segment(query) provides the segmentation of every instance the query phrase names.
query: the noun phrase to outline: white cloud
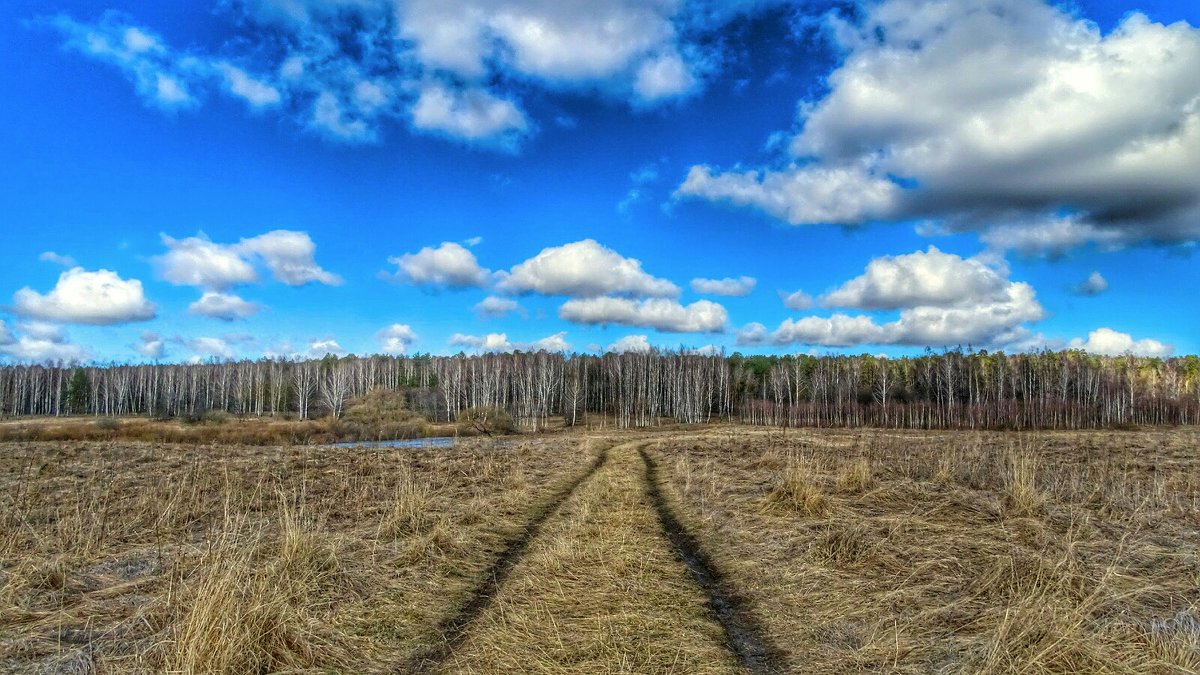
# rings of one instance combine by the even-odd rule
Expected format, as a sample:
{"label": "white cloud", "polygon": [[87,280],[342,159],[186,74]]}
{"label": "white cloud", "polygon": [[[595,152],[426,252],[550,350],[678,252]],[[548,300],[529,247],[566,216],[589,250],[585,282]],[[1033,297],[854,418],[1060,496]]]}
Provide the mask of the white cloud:
{"label": "white cloud", "polygon": [[193,106],[198,102],[184,81],[187,76],[185,70],[200,65],[182,61],[169,51],[158,36],[146,29],[129,25],[118,12],[105,12],[99,23],[92,25],[80,23],[64,15],[56,16],[50,23],[65,37],[65,46],[93,58],[116,66],[132,81],[138,93],[149,103],[165,109],[174,109]]}
{"label": "white cloud", "polygon": [[863,309],[894,309],[927,305],[941,307],[980,303],[1002,297],[1009,282],[1001,273],[1007,270],[994,268],[979,258],[966,258],[942,252],[931,245],[926,252],[919,251],[909,254],[876,258],[869,263],[864,274],[849,281],[821,298],[822,305],[832,307],[851,307]]}
{"label": "white cloud", "polygon": [[798,320],[786,319],[770,336],[770,341],[777,345],[794,344],[829,346],[847,346],[863,344],[878,344],[892,342],[887,336],[887,330],[877,324],[868,316],[850,316],[843,314],[835,314],[830,317],[806,317]]}
{"label": "white cloud", "polygon": [[298,231],[274,230],[258,236],[242,239],[235,249],[246,257],[258,256],[272,273],[275,279],[290,286],[299,286],[314,282],[330,285],[338,285],[342,283],[340,277],[321,268],[315,261],[315,244],[307,233]]}
{"label": "white cloud", "polygon": [[794,225],[860,223],[896,215],[900,188],[887,178],[860,166],[846,167],[824,167],[808,165],[779,171],[755,171],[715,173],[710,166],[694,166],[676,192],[676,197],[697,197],[715,201],[726,201],[735,205],[756,207],[774,217]]}
{"label": "white cloud", "polygon": [[529,350],[534,351],[561,352],[569,352],[572,346],[565,340],[566,332],[564,331],[540,339],[530,343]]}
{"label": "white cloud", "polygon": [[490,333],[484,336],[477,336],[458,333],[454,333],[449,340],[450,346],[469,347],[486,352],[500,352],[513,350],[514,346],[509,340],[506,333]]}
{"label": "white cloud", "polygon": [[136,352],[144,357],[155,360],[161,359],[165,354],[165,342],[159,334],[151,331],[145,331],[139,337],[139,343],[132,347]]}
{"label": "white cloud", "polygon": [[135,279],[127,280],[121,278],[114,272],[103,269],[93,272],[76,267],[61,273],[56,285],[49,293],[41,294],[27,287],[17,291],[14,297],[13,311],[20,315],[46,321],[98,325],[109,325],[149,320],[156,316],[156,306],[145,298],[141,282]]}
{"label": "white cloud", "polygon": [[236,295],[211,291],[205,291],[201,298],[190,304],[188,310],[190,314],[228,321],[247,318],[257,313],[261,307],[255,303],[249,302]]}
{"label": "white cloud", "polygon": [[275,105],[281,102],[282,96],[277,88],[266,82],[250,76],[243,70],[231,64],[223,62],[215,66],[224,78],[226,87],[231,94],[243,99],[254,108],[261,108]]}
{"label": "white cloud", "polygon": [[307,353],[310,357],[319,358],[329,354],[340,356],[346,354],[346,352],[335,339],[329,338],[312,340],[308,346]]}
{"label": "white cloud", "polygon": [[204,336],[189,338],[178,338],[174,340],[193,353],[192,362],[201,362],[210,358],[222,360],[233,360],[236,356],[236,352],[227,339],[219,337]]}
{"label": "white cloud", "polygon": [[754,344],[838,346],[877,344],[924,346],[970,345],[983,346],[1005,346],[1029,339],[1027,324],[1043,320],[1045,313],[1029,283],[1010,281],[1004,263],[985,254],[971,259],[945,253],[932,246],[925,251],[873,259],[862,274],[821,297],[822,305],[873,310],[900,310],[898,319],[883,324],[871,316],[836,313],[828,317],[812,316],[786,320],[772,333],[759,323],[746,325],[738,334],[738,344]]}
{"label": "white cloud", "polygon": [[449,341],[450,346],[468,347],[481,352],[535,351],[564,352],[570,351],[571,345],[565,340],[566,332],[561,332],[527,343],[510,341],[506,333],[490,333],[483,336],[468,335],[460,333],[453,334]]}
{"label": "white cloud", "polygon": [[631,352],[642,353],[651,351],[653,348],[650,344],[646,335],[628,335],[621,338],[604,348],[604,352],[619,353],[624,353]]}
{"label": "white cloud", "polygon": [[483,242],[484,238],[481,236],[473,236],[463,241],[464,244],[469,247],[473,247],[477,246]]}
{"label": "white cloud", "polygon": [[264,264],[275,279],[290,286],[297,286],[315,282],[331,285],[341,284],[341,278],[321,268],[315,261],[315,244],[306,232],[275,230],[253,237],[241,239],[238,244],[221,244],[213,242],[203,235],[178,240],[164,234],[160,237],[168,249],[165,254],[154,257],[152,261],[163,279],[177,285],[188,285],[216,291],[224,291],[236,285],[256,282],[258,278],[254,263]]}
{"label": "white cloud", "polygon": [[417,339],[415,331],[407,324],[396,323],[382,329],[375,334],[380,346],[381,352],[387,354],[404,354]]}
{"label": "white cloud", "polygon": [[780,292],[780,297],[785,307],[797,311],[802,311],[811,308],[813,304],[813,298],[802,290],[798,290],[791,293]]}
{"label": "white cloud", "polygon": [[728,319],[727,312],[721,305],[703,299],[685,306],[674,300],[663,298],[651,298],[639,301],[627,298],[601,297],[569,300],[559,308],[559,317],[570,322],[588,325],[620,325],[649,328],[666,332],[678,332],[699,333],[723,331]]}
{"label": "white cloud", "polygon": [[256,36],[267,32],[281,49],[264,49],[252,39],[225,42],[219,56],[200,49],[175,50],[148,29],[135,27],[126,16],[111,11],[92,25],[63,16],[50,22],[63,36],[67,46],[91,58],[117,66],[146,101],[167,109],[194,107],[213,89],[246,102],[254,111],[276,108],[281,114],[298,116],[300,124],[335,141],[376,142],[386,122],[406,121],[411,129],[510,150],[534,130],[514,92],[564,91],[626,101],[639,109],[689,95],[703,86],[698,73],[719,62],[720,43],[698,38],[738,13],[666,0],[553,3],[540,0],[468,0],[448,4],[439,0],[257,0],[229,5],[227,14],[238,25],[252,28]]}
{"label": "white cloud", "polygon": [[70,342],[66,333],[61,327],[36,321],[20,323],[17,328],[23,333],[18,336],[8,329],[4,321],[0,319],[0,355],[13,361],[36,363],[56,361],[77,362],[86,360],[91,354],[88,349]]}
{"label": "white cloud", "polygon": [[454,288],[479,287],[486,284],[490,274],[488,270],[480,267],[474,254],[466,248],[456,242],[444,242],[437,248],[425,247],[416,253],[388,258],[388,262],[397,265],[399,269],[396,277],[417,285],[441,286]]}
{"label": "white cloud", "polygon": [[529,124],[523,112],[512,101],[494,96],[482,89],[458,90],[438,83],[431,83],[421,87],[421,92],[411,109],[413,127],[417,129],[444,133],[450,137],[474,141],[493,139],[502,145],[506,143],[512,146],[529,130]]}
{"label": "white cloud", "polygon": [[624,257],[590,238],[556,247],[545,248],[534,257],[517,265],[503,275],[497,286],[499,290],[511,293],[538,293],[546,295],[564,295],[578,297],[592,297],[610,294],[619,294],[637,297],[677,297],[680,289],[669,281],[654,277],[643,271],[640,260]]}
{"label": "white cloud", "polygon": [[514,299],[495,296],[488,296],[474,306],[474,310],[482,317],[487,318],[501,318],[515,312],[524,316],[528,314],[524,310]]}
{"label": "white cloud", "polygon": [[1087,296],[1094,296],[1104,292],[1110,287],[1107,281],[1098,271],[1093,271],[1085,280],[1078,284],[1073,289],[1077,294]]}
{"label": "white cloud", "polygon": [[791,223],[857,224],[875,220],[941,219],[950,230],[988,230],[996,222],[1032,222],[988,234],[993,245],[1033,250],[1045,245],[1060,249],[1091,241],[1111,246],[1143,241],[1178,242],[1200,239],[1200,159],[1200,30],[1183,21],[1167,26],[1132,12],[1105,36],[1096,25],[1042,0],[988,0],[984,2],[928,2],[924,0],[886,0],[864,6],[853,22],[835,17],[828,22],[844,56],[841,65],[828,77],[829,91],[822,99],[803,101],[788,163],[758,170],[717,171],[707,166],[694,166],[677,194],[754,206]]}
{"label": "white cloud", "polygon": [[48,262],[68,268],[77,266],[77,264],[74,258],[68,255],[61,255],[53,251],[45,251],[38,256],[40,261]]}
{"label": "white cloud", "polygon": [[693,279],[690,285],[692,290],[697,293],[722,296],[743,297],[752,293],[757,283],[755,278],[747,276],[742,276],[737,278],[710,279],[700,278]]}
{"label": "white cloud", "polygon": [[1129,353],[1137,356],[1158,357],[1169,357],[1173,352],[1173,346],[1151,339],[1134,340],[1130,334],[1118,332],[1106,327],[1102,327],[1090,332],[1086,340],[1075,338],[1070,341],[1069,345],[1070,349],[1079,349],[1098,354],[1113,356],[1117,356]]}
{"label": "white cloud", "polygon": [[41,340],[47,340],[55,342],[64,342],[67,338],[66,333],[62,326],[41,321],[27,321],[19,324],[18,327],[22,333],[30,337]]}
{"label": "white cloud", "polygon": [[877,323],[871,316],[836,313],[828,318],[811,316],[797,320],[787,319],[772,333],[748,333],[738,336],[742,344],[757,344],[767,341],[777,345],[798,344],[826,346],[848,346],[864,344],[886,344],[920,346],[951,346],[955,345],[1004,346],[1026,339],[1028,332],[1023,324],[1041,320],[1046,315],[1031,286],[1021,281],[1007,285],[1003,297],[980,303],[954,307],[920,306],[902,309],[898,320],[883,324]]}
{"label": "white cloud", "polygon": [[284,340],[266,348],[263,352],[263,357],[268,359],[299,360],[307,356],[298,351],[290,340]]}
{"label": "white cloud", "polygon": [[257,281],[257,275],[252,265],[234,247],[214,243],[204,236],[192,237],[178,240],[164,234],[160,237],[168,250],[165,254],[155,257],[152,261],[163,279],[175,285],[187,285],[218,290],[223,290],[233,286]]}
{"label": "white cloud", "polygon": [[673,98],[689,92],[697,86],[697,81],[690,68],[677,53],[668,53],[643,62],[639,68],[634,83],[634,91],[644,102],[652,102],[667,98]]}
{"label": "white cloud", "polygon": [[740,346],[759,345],[766,343],[769,338],[769,333],[767,327],[761,323],[757,322],[748,323],[736,332],[736,344]]}
{"label": "white cloud", "polygon": [[1024,256],[1045,255],[1055,257],[1064,255],[1067,251],[1089,244],[1095,244],[1104,249],[1119,248],[1127,237],[1119,230],[1103,229],[1083,221],[1080,215],[1065,216],[1051,216],[1033,219],[1024,222],[1003,224],[990,226],[980,234],[980,239],[990,247],[999,251],[1013,250]]}
{"label": "white cloud", "polygon": [[337,140],[358,143],[375,142],[378,137],[377,130],[367,121],[344,108],[337,95],[329,91],[320,91],[313,102],[309,127]]}

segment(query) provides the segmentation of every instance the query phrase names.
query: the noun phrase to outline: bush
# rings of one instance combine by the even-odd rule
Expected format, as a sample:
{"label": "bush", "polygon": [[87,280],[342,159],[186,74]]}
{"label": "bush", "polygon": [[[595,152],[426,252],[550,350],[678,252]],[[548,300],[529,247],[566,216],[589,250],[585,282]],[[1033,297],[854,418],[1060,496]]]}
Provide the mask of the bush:
{"label": "bush", "polygon": [[111,431],[116,431],[120,429],[122,425],[120,420],[113,418],[99,418],[94,423],[95,427],[102,430]]}
{"label": "bush", "polygon": [[409,439],[425,436],[426,422],[424,416],[407,409],[404,392],[375,387],[364,396],[349,401],[341,418],[330,422],[330,430],[337,438],[347,441]]}
{"label": "bush", "polygon": [[460,432],[490,435],[515,433],[517,429],[510,415],[501,408],[493,407],[478,407],[466,409],[459,414],[457,419]]}

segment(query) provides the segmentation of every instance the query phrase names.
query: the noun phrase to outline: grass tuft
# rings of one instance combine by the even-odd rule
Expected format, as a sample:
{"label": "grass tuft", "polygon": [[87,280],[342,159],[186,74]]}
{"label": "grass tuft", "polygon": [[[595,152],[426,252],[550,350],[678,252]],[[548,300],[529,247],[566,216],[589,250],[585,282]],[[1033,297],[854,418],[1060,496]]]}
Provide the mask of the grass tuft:
{"label": "grass tuft", "polygon": [[816,472],[809,461],[796,461],[782,471],[774,487],[764,500],[764,506],[784,509],[804,516],[817,517],[825,515],[829,509],[829,501],[816,482]]}

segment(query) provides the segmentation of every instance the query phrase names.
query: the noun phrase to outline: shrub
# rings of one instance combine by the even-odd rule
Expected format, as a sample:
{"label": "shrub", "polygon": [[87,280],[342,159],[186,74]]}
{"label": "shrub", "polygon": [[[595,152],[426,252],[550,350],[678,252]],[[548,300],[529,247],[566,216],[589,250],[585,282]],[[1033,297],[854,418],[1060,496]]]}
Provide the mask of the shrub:
{"label": "shrub", "polygon": [[460,431],[487,435],[506,434],[515,433],[517,429],[510,415],[502,409],[497,407],[474,407],[462,411],[457,418]]}

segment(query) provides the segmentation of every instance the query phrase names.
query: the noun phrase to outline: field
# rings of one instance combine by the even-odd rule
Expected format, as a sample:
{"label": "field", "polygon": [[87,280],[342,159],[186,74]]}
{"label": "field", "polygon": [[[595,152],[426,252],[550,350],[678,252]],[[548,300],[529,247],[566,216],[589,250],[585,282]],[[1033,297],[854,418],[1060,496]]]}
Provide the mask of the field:
{"label": "field", "polygon": [[88,440],[0,442],[0,672],[543,672],[733,673],[738,672],[1186,673],[1200,671],[1200,432],[1191,429],[1085,432],[917,432],[759,428],[732,426],[670,427],[646,432],[584,431],[461,439],[451,448],[381,449]]}

